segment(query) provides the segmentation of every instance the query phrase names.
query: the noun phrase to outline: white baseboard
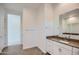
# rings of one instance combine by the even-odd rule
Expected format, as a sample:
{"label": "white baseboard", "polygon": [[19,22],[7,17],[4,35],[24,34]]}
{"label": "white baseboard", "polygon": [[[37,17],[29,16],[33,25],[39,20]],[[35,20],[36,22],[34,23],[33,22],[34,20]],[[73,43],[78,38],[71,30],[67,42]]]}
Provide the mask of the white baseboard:
{"label": "white baseboard", "polygon": [[37,47],[44,53],[46,53],[46,51],[40,47]]}

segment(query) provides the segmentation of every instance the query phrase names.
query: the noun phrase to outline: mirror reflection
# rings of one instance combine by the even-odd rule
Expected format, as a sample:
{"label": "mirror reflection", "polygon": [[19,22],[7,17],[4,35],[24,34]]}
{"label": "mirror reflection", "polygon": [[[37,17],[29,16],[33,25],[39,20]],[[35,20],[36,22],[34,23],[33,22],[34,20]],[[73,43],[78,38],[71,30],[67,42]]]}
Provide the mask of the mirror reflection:
{"label": "mirror reflection", "polygon": [[60,26],[63,33],[73,33],[78,34],[79,32],[79,9],[74,9],[76,10],[73,10],[69,12],[65,13],[62,15],[60,15]]}

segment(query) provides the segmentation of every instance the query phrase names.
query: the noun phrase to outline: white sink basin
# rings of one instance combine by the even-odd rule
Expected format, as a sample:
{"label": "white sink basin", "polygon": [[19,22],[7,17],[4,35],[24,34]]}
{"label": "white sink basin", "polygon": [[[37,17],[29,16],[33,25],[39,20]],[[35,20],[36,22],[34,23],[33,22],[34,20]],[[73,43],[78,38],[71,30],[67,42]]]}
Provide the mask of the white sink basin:
{"label": "white sink basin", "polygon": [[65,43],[69,43],[69,42],[61,40],[59,42]]}

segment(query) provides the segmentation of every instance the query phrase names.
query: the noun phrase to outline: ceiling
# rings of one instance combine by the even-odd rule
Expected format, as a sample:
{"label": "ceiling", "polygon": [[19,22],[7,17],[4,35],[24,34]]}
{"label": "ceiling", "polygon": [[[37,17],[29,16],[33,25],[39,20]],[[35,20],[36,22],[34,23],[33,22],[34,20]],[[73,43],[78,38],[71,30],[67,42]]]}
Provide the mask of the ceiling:
{"label": "ceiling", "polygon": [[[0,7],[1,5],[2,7],[10,10],[14,10],[17,11],[22,12],[23,8],[28,8],[33,9],[37,9],[45,3],[0,3]],[[59,3],[52,3],[52,6],[54,6],[58,4]]]}
{"label": "ceiling", "polygon": [[0,7],[1,6],[5,8],[10,10],[14,10],[22,12],[23,8],[29,8],[34,9],[39,8],[41,4],[39,3],[0,3]]}

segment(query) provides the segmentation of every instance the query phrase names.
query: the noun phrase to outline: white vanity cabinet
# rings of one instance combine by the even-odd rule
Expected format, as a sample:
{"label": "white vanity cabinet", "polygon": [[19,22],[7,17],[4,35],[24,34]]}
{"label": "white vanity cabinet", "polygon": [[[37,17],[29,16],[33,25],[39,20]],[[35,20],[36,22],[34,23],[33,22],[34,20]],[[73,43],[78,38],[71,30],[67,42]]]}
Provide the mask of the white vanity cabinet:
{"label": "white vanity cabinet", "polygon": [[72,55],[72,50],[69,50],[65,48],[61,47],[60,50],[60,55]]}
{"label": "white vanity cabinet", "polygon": [[79,48],[74,48],[73,46],[73,55],[79,55]]}
{"label": "white vanity cabinet", "polygon": [[50,40],[48,40],[47,47],[47,52],[53,55],[72,55],[72,47],[61,43]]}
{"label": "white vanity cabinet", "polygon": [[55,46],[54,51],[54,53],[52,54],[57,55],[71,55],[72,53],[72,51],[67,49],[60,46]]}
{"label": "white vanity cabinet", "polygon": [[51,40],[47,40],[47,52],[51,54],[53,54],[53,42]]}
{"label": "white vanity cabinet", "polygon": [[53,55],[59,55],[60,53],[60,49],[59,51],[60,47],[58,45],[54,45],[54,49],[53,47],[54,51],[53,49]]}
{"label": "white vanity cabinet", "polygon": [[48,41],[47,44],[47,52],[51,54],[52,55],[59,55],[59,51],[60,47],[56,44],[56,42],[50,40],[46,40]]}
{"label": "white vanity cabinet", "polygon": [[53,40],[54,44],[54,55],[71,55],[72,53],[72,47],[58,42],[54,42]]}

